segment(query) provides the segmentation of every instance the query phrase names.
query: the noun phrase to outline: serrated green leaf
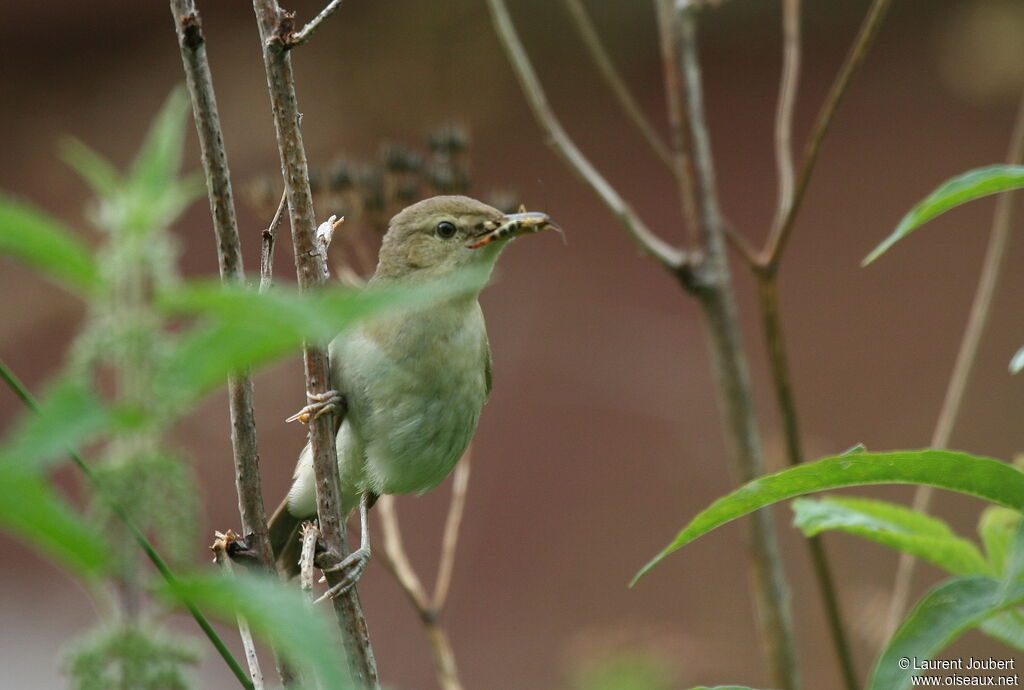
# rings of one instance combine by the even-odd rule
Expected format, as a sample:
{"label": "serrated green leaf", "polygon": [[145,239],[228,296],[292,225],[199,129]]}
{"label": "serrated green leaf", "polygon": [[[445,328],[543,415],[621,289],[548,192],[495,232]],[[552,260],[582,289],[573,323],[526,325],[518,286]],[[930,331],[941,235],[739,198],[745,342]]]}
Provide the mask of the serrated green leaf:
{"label": "serrated green leaf", "polygon": [[955,575],[992,574],[988,563],[973,543],[956,535],[946,523],[938,519],[897,504],[872,499],[848,497],[826,497],[821,499],[798,498],[793,501],[794,525],[810,537],[827,530],[837,530],[872,540],[878,543],[913,555],[946,570]]}
{"label": "serrated green leaf", "polygon": [[997,576],[1001,576],[1005,569],[1007,557],[1011,549],[1014,535],[1022,519],[1021,513],[1015,510],[996,506],[988,506],[981,514],[977,529],[993,572]]}
{"label": "serrated green leaf", "polygon": [[[975,627],[1002,610],[1024,603],[1024,585],[1018,585],[1000,597],[1002,582],[982,575],[948,581],[934,588],[921,599],[896,632],[877,660],[867,690],[902,690],[910,686],[912,676],[922,669],[913,669],[924,660],[932,658],[965,631]],[[900,662],[904,659],[908,660],[904,669]]]}
{"label": "serrated green leaf", "polygon": [[108,562],[107,546],[100,534],[62,499],[52,489],[39,475],[21,466],[0,462],[0,525],[15,534],[31,547],[45,554],[79,576],[96,575],[106,569]]}
{"label": "serrated green leaf", "polygon": [[157,385],[166,400],[184,402],[221,384],[229,374],[263,365],[300,348],[305,341],[325,345],[341,331],[364,319],[430,303],[478,289],[487,273],[473,269],[443,280],[393,287],[372,287],[361,290],[334,288],[303,294],[292,288],[279,287],[260,295],[255,288],[236,285],[203,284],[188,286],[165,295],[161,300],[162,307],[172,313],[190,313],[206,317],[210,322],[192,330],[176,345],[165,367],[157,374]]}
{"label": "serrated green leaf", "polygon": [[68,229],[55,219],[21,202],[0,196],[0,252],[9,255],[62,284],[80,292],[91,292],[100,286],[101,281],[98,269],[88,248]]}
{"label": "serrated green leaf", "polygon": [[77,139],[69,137],[61,141],[60,152],[62,159],[88,183],[96,195],[102,198],[108,198],[114,196],[122,184],[120,175],[117,170],[112,164],[83,142]]}
{"label": "serrated green leaf", "polygon": [[182,578],[162,586],[160,591],[170,599],[183,603],[190,603],[215,614],[227,623],[234,624],[236,615],[244,616],[254,633],[282,653],[302,670],[314,672],[320,687],[340,690],[355,688],[342,664],[335,627],[330,624],[325,607],[314,607],[301,591],[287,585],[276,578],[240,574],[234,577],[218,575],[200,575]]}
{"label": "serrated green leaf", "polygon": [[862,266],[868,265],[891,248],[898,241],[929,220],[963,203],[997,193],[1009,191],[1024,187],[1024,166],[1004,165],[996,165],[976,169],[949,179],[907,213],[890,236],[874,249],[862,262]]}
{"label": "serrated green leaf", "polygon": [[695,517],[679,533],[674,540],[638,572],[631,585],[669,554],[720,525],[774,503],[805,494],[844,487],[879,484],[922,484],[964,493],[1019,510],[1024,509],[1024,473],[1005,463],[993,459],[957,452],[927,449],[928,450],[857,454],[831,457],[790,468],[755,480],[719,499]]}
{"label": "serrated green leaf", "polygon": [[28,412],[0,449],[0,460],[37,472],[42,471],[56,459],[66,455],[69,448],[78,446],[88,442],[104,431],[111,418],[109,411],[90,386],[80,380],[65,379],[57,381],[40,399],[38,412]]}
{"label": "serrated green leaf", "polygon": [[133,164],[128,178],[130,185],[147,196],[158,196],[167,186],[175,181],[181,165],[187,115],[189,111],[189,98],[183,85],[179,85],[170,93],[153,123]]}
{"label": "serrated green leaf", "polygon": [[1009,367],[1010,374],[1016,374],[1023,370],[1024,370],[1024,347],[1021,347],[1010,360]]}

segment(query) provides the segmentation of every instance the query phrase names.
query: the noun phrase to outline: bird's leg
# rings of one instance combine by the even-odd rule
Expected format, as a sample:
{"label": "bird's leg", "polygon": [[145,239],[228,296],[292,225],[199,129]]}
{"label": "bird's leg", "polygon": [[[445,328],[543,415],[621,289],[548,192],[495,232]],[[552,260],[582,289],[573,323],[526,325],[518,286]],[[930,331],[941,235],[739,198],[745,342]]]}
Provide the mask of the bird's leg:
{"label": "bird's leg", "polygon": [[360,522],[360,547],[336,565],[325,568],[323,573],[344,571],[344,575],[340,581],[325,592],[315,603],[339,596],[356,584],[361,577],[367,565],[371,555],[371,551],[368,528],[368,509],[377,498],[368,491],[361,495],[359,506]]}
{"label": "bird's leg", "polygon": [[326,413],[335,411],[342,401],[341,394],[335,390],[329,390],[322,393],[312,393],[307,391],[307,399],[310,403],[297,413],[286,419],[286,422],[299,421],[303,423],[308,423]]}

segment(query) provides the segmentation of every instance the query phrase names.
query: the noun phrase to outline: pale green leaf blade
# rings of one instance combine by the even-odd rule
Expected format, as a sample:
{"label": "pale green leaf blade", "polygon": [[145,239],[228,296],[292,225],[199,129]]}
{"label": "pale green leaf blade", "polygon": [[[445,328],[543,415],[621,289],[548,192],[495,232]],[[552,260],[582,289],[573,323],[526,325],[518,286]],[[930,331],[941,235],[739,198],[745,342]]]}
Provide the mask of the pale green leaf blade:
{"label": "pale green leaf blade", "polygon": [[67,455],[68,449],[87,443],[105,430],[111,419],[110,412],[91,387],[82,381],[73,379],[57,380],[42,396],[38,404],[38,411],[28,411],[0,448],[0,457],[5,461],[36,472],[43,470],[55,460]]}
{"label": "pale green leaf blade", "polygon": [[1001,576],[1005,569],[1007,557],[1011,550],[1014,536],[1021,522],[1021,513],[1015,510],[996,506],[990,506],[982,511],[977,528],[993,571],[996,576]]}
{"label": "pale green leaf blade", "polygon": [[989,565],[973,543],[956,535],[945,522],[894,503],[863,498],[829,496],[819,499],[799,498],[793,501],[794,523],[808,538],[827,530],[840,530],[913,555],[957,575],[991,574]]}
{"label": "pale green leaf blade", "polygon": [[1014,608],[996,614],[983,622],[980,626],[980,630],[992,638],[1017,649],[1024,650],[1024,612],[1019,608]]}
{"label": "pale green leaf blade", "polygon": [[862,262],[862,267],[870,264],[908,234],[929,220],[961,204],[993,194],[1024,188],[1024,166],[1006,165],[995,165],[969,171],[948,180],[910,210],[900,222],[894,232],[872,251]]}
{"label": "pale green leaf blade", "polygon": [[[1024,602],[1024,585],[1017,585],[1004,596],[1000,596],[1001,581],[983,576],[974,576],[948,581],[934,588],[921,599],[896,632],[877,660],[867,690],[902,690],[910,686],[912,676],[919,671],[913,668],[915,662],[932,658],[965,631],[977,626],[993,615],[1007,608]],[[911,661],[900,664],[904,658]]]}
{"label": "pale green leaf blade", "polygon": [[105,198],[110,198],[116,195],[121,185],[120,175],[115,167],[108,161],[90,147],[80,140],[70,137],[61,142],[60,151],[62,159],[87,182],[98,197]]}
{"label": "pale green leaf blade", "polygon": [[71,231],[56,220],[26,204],[7,197],[0,196],[0,253],[7,254],[60,283],[77,291],[89,293],[101,285],[100,274],[90,251]]}
{"label": "pale green leaf blade", "polygon": [[1009,370],[1011,374],[1016,374],[1023,370],[1024,370],[1024,347],[1021,347],[1012,358],[1009,364]]}
{"label": "pale green leaf blade", "polygon": [[108,550],[101,534],[52,490],[40,476],[19,466],[0,462],[0,526],[16,535],[31,547],[43,553],[79,576],[95,575],[105,570],[108,563]]}
{"label": "pale green leaf blade", "polygon": [[994,503],[1019,510],[1024,509],[1024,473],[1005,463],[992,459],[958,452],[927,449],[915,451],[899,451],[884,453],[863,453],[831,457],[790,468],[755,480],[719,499],[691,520],[665,548],[638,572],[633,580],[633,584],[669,554],[700,536],[725,523],[777,502],[813,492],[852,486],[880,484],[923,484],[979,497]]}
{"label": "pale green leaf blade", "polygon": [[162,587],[165,596],[183,603],[191,603],[233,625],[237,615],[244,616],[253,632],[305,671],[313,671],[320,687],[341,690],[354,687],[342,663],[340,645],[328,615],[329,607],[316,606],[297,588],[291,587],[275,578],[240,574],[234,577],[218,575],[199,575],[179,579]]}
{"label": "pale green leaf blade", "polygon": [[403,309],[418,308],[479,288],[486,276],[486,271],[467,270],[449,278],[395,287],[371,287],[364,289],[331,288],[304,295],[293,288],[280,287],[262,294],[253,288],[242,286],[199,285],[187,287],[164,296],[161,301],[164,308],[173,313],[190,313],[206,317],[210,322],[189,332],[174,349],[167,364],[157,376],[158,385],[167,399],[186,401],[222,383],[229,374],[263,365],[300,348],[303,342],[325,345],[340,332],[366,319],[381,316],[397,316]]}
{"label": "pale green leaf blade", "polygon": [[170,93],[153,123],[133,164],[130,174],[131,183],[135,188],[149,196],[156,196],[162,193],[176,178],[181,165],[186,127],[186,120],[189,109],[189,98],[184,86],[179,85]]}

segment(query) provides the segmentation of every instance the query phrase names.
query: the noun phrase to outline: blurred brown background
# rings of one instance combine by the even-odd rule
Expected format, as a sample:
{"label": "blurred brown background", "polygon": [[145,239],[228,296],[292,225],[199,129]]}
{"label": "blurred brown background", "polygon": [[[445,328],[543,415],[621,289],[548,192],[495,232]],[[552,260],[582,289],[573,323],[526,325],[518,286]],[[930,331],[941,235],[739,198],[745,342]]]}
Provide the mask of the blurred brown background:
{"label": "blurred brown background", "polygon": [[[294,59],[310,162],[324,166],[338,155],[372,156],[386,139],[418,143],[431,128],[453,120],[470,128],[475,191],[514,187],[531,209],[547,210],[566,229],[567,247],[553,234],[515,243],[483,298],[495,360],[495,390],[480,427],[464,529],[446,619],[467,688],[569,688],[580,665],[622,650],[641,649],[673,667],[677,684],[768,684],[753,630],[740,526],[729,525],[673,556],[632,591],[624,584],[692,514],[732,487],[697,309],[668,276],[639,252],[593,197],[544,145],[493,34],[483,2],[350,1]],[[1024,72],[1024,7],[1014,0],[907,0],[896,5],[834,124],[784,264],[781,283],[785,323],[808,453],[821,456],[862,442],[872,449],[923,446],[930,436],[974,288],[992,210],[991,201],[972,204],[936,221],[869,270],[857,264],[913,203],[954,172],[1002,161]],[[165,3],[90,2],[5,3],[0,122],[5,138],[0,188],[27,198],[94,237],[83,217],[86,188],[55,154],[58,137],[72,133],[122,165],[129,161],[155,111],[183,73]],[[731,0],[705,16],[703,50],[707,105],[725,212],[738,228],[761,241],[776,194],[771,137],[780,59],[778,3]],[[585,151],[664,238],[684,237],[672,182],[615,106],[590,64],[559,3],[522,0],[511,8],[555,108]],[[63,688],[58,658],[65,641],[94,622],[87,597],[65,576],[21,545],[0,536],[0,687]],[[251,6],[243,2],[200,2],[235,186],[277,170],[277,156]],[[1004,459],[1024,448],[1024,379],[1007,376],[1007,361],[1024,339],[1020,242],[1012,250],[953,445]],[[8,260],[0,260],[0,354],[35,390],[55,370],[82,316],[82,304]],[[403,690],[435,687],[429,654],[410,605],[377,562],[360,585],[384,683]],[[868,670],[897,557],[880,547],[835,534],[826,539],[856,638],[861,674]],[[594,20],[646,110],[664,132],[660,69],[650,2],[589,2]],[[268,505],[275,506],[286,486],[304,431],[281,421],[302,403],[301,367],[295,359],[256,377],[257,410]],[[205,532],[237,526],[224,395],[218,393],[181,426],[178,443],[192,452],[202,480]],[[806,3],[804,68],[797,123],[801,141],[868,3]],[[807,688],[838,687],[834,663],[801,537],[789,527],[789,508],[778,510]],[[776,420],[750,280],[734,263],[769,463],[780,466]],[[430,579],[447,502],[447,485],[430,495],[399,501],[411,557]],[[187,274],[204,276],[217,270],[207,207],[198,202],[177,227]],[[943,492],[937,511],[970,535],[981,503]],[[268,219],[239,203],[248,270],[258,266],[258,232]],[[974,633],[957,643],[961,653],[1010,657],[1010,651]],[[211,653],[200,670],[201,687],[231,688],[233,681]],[[0,389],[0,427],[21,412],[11,393]],[[907,487],[859,491],[896,500],[910,497]],[[303,21],[320,9],[318,1],[289,2]],[[278,276],[290,273],[289,242],[278,246]],[[917,572],[920,591],[942,576],[926,565]],[[199,166],[191,132],[186,167]],[[205,539],[196,545],[196,561],[206,561]]]}

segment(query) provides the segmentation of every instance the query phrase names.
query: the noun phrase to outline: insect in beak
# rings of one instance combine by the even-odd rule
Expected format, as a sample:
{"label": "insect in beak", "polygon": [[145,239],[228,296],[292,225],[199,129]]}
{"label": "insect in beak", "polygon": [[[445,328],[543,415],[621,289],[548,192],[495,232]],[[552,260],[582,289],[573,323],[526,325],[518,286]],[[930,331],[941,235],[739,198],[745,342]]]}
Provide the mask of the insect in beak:
{"label": "insect in beak", "polygon": [[521,206],[519,212],[505,215],[500,221],[489,221],[484,224],[483,233],[474,237],[472,242],[466,246],[470,249],[476,249],[497,241],[540,232],[547,229],[561,230],[550,219],[547,214],[536,212],[528,212]]}

